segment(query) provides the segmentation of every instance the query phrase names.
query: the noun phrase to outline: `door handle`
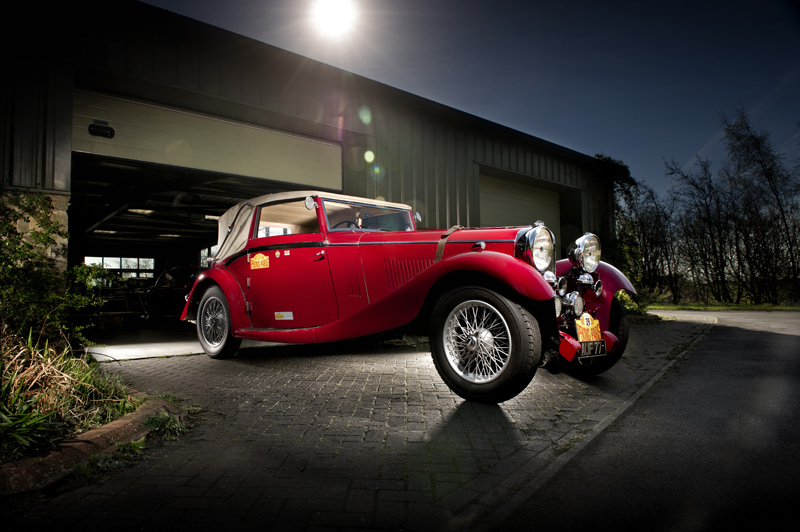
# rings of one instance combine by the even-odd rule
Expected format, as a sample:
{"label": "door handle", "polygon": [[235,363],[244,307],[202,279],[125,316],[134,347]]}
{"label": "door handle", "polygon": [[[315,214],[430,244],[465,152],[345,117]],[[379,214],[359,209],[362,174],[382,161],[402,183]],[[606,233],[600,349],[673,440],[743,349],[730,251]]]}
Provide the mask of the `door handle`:
{"label": "door handle", "polygon": [[323,260],[325,257],[325,250],[322,250],[320,251],[314,255],[315,259],[315,261]]}

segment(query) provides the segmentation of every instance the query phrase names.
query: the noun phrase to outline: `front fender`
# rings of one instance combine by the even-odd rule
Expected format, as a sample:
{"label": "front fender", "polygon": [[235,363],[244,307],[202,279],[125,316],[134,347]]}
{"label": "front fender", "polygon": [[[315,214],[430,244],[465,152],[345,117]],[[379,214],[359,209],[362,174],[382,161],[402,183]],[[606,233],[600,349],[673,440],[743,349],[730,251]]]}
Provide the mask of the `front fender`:
{"label": "front fender", "polygon": [[249,327],[250,323],[246,310],[246,302],[243,290],[231,272],[225,268],[214,268],[205,271],[199,275],[190,292],[180,320],[195,319],[197,308],[202,297],[208,287],[215,284],[221,288],[226,298],[231,316],[233,330]]}
{"label": "front fender", "polygon": [[515,258],[503,253],[483,251],[456,255],[435,263],[411,280],[399,287],[390,291],[383,297],[363,309],[329,325],[315,329],[315,340],[321,342],[362,336],[396,328],[406,325],[419,316],[426,300],[439,282],[454,274],[461,274],[467,276],[474,274],[476,278],[493,278],[524,297],[538,301],[551,300],[554,296],[553,289],[534,268]]}
{"label": "front fender", "polygon": [[619,270],[613,266],[607,263],[601,261],[598,265],[596,273],[598,277],[603,283],[605,292],[606,288],[611,294],[615,294],[621,290],[625,290],[635,295],[637,293],[634,287],[627,277]]}
{"label": "front fender", "polygon": [[460,271],[475,271],[495,278],[526,298],[539,301],[551,299],[555,296],[553,289],[533,267],[521,260],[504,253],[488,251],[482,251],[456,255],[436,263],[425,272],[441,278],[448,274]]}
{"label": "front fender", "polygon": [[[601,261],[598,265],[593,275],[594,279],[600,279],[603,283],[603,292],[608,291],[613,295],[620,290],[625,290],[633,294],[637,293],[633,285],[623,273],[612,265]],[[567,275],[572,266],[568,259],[562,259],[557,262],[556,267],[556,275],[561,276]]]}
{"label": "front fender", "polygon": [[[609,323],[611,304],[616,293],[622,289],[633,294],[637,293],[633,285],[623,273],[613,266],[601,261],[593,274],[594,278],[602,281],[603,289],[599,298],[589,289],[584,295],[584,299],[587,309],[596,309],[595,317],[600,323],[602,330],[607,331],[609,327]],[[557,262],[556,269],[558,277],[567,275],[572,266],[569,260],[564,259]]]}

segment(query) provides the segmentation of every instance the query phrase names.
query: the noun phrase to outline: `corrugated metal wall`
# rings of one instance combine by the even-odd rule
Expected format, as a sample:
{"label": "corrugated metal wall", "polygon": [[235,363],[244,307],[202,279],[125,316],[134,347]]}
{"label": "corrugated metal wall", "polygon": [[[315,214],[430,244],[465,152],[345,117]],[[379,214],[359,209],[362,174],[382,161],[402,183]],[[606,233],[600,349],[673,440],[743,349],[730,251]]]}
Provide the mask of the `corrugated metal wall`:
{"label": "corrugated metal wall", "polygon": [[0,90],[0,104],[2,111],[0,118],[0,156],[2,160],[2,183],[17,188],[35,189],[52,193],[69,193],[71,134],[69,130],[71,116],[69,95],[72,89],[71,69],[66,65],[45,61],[39,64],[25,63],[12,63],[9,67],[9,76]]}
{"label": "corrugated metal wall", "polygon": [[459,117],[447,118],[413,105],[401,105],[389,98],[381,100],[372,100],[367,104],[356,101],[356,106],[369,108],[372,122],[368,128],[375,141],[375,168],[367,168],[367,174],[345,171],[345,191],[350,194],[362,195],[407,203],[420,210],[428,227],[447,227],[454,224],[479,225],[480,202],[479,193],[481,172],[498,177],[514,174],[513,180],[544,188],[550,187],[568,195],[571,188],[576,203],[595,194],[603,195],[602,201],[584,201],[580,215],[586,227],[600,227],[605,213],[597,211],[598,205],[605,205],[608,190],[601,186],[589,192],[593,184],[598,184],[591,161],[582,161],[555,151],[549,152],[532,141],[526,143],[504,132],[485,131],[477,124],[465,122]]}
{"label": "corrugated metal wall", "polygon": [[[423,214],[426,227],[480,224],[479,174],[501,177],[509,175],[539,187],[582,191],[582,226],[600,231],[607,226],[609,190],[599,182],[590,158],[297,55],[147,5],[133,2],[98,3],[90,12],[76,13],[75,26],[62,45],[71,59],[46,80],[38,80],[39,94],[27,99],[26,120],[13,122],[16,140],[8,141],[8,118],[3,119],[2,150],[11,145],[33,146],[36,153],[14,155],[14,169],[9,179],[17,186],[62,190],[69,190],[69,170],[58,167],[63,159],[63,139],[57,133],[65,128],[69,133],[71,116],[62,116],[65,95],[64,86],[72,83],[72,67],[76,88],[121,95],[340,143],[343,156],[343,193],[409,203]],[[32,173],[19,166],[27,156],[29,168],[43,164]],[[54,146],[61,142],[62,153],[54,155]],[[7,156],[3,154],[3,170],[5,179]],[[44,130],[23,131],[28,126]],[[4,94],[5,107],[10,95]],[[375,159],[365,158],[369,151]]]}

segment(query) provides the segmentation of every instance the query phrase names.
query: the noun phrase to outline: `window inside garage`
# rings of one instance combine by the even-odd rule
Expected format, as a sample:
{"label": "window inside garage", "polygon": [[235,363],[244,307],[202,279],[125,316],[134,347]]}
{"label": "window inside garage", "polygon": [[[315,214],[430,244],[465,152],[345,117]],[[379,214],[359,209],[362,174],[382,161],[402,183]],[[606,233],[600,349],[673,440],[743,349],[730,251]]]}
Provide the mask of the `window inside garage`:
{"label": "window inside garage", "polygon": [[99,265],[122,278],[153,278],[155,269],[155,259],[147,257],[122,257],[114,256],[108,257],[88,256],[83,259],[86,265]]}

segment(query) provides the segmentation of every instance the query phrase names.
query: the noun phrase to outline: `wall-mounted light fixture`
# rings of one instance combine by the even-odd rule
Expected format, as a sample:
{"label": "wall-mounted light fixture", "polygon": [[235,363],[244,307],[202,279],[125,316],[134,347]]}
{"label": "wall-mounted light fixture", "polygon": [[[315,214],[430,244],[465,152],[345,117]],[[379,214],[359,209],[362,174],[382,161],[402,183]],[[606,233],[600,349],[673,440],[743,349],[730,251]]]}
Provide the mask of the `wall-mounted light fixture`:
{"label": "wall-mounted light fixture", "polygon": [[107,122],[103,121],[95,120],[88,128],[90,135],[102,137],[110,139],[115,136],[115,130],[109,126]]}

